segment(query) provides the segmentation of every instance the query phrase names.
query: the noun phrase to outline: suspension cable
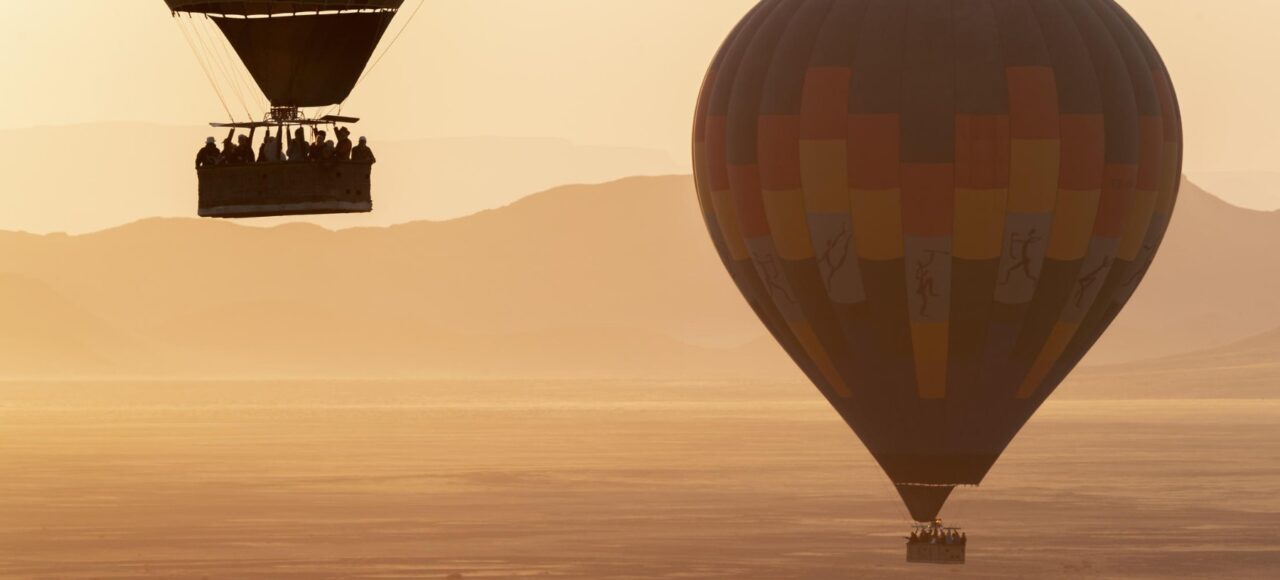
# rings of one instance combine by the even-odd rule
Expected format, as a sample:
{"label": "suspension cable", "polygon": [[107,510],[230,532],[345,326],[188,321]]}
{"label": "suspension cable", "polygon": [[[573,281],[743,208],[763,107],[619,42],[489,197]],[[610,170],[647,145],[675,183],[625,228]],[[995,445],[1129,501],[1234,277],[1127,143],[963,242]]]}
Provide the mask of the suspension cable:
{"label": "suspension cable", "polygon": [[207,54],[211,64],[211,69],[215,70],[220,81],[225,82],[229,89],[228,94],[235,96],[239,107],[243,110],[251,122],[252,116],[247,107],[238,86],[233,82],[225,64],[218,56],[218,52],[211,48],[211,40],[206,38],[207,32],[199,21],[192,17],[192,27],[203,51]]}
{"label": "suspension cable", "polygon": [[206,33],[199,24],[192,26],[196,31],[203,49],[209,54],[211,59],[217,64],[223,78],[227,80],[230,87],[235,95],[240,106],[244,111],[249,120],[253,121],[253,115],[249,110],[244,97],[238,86],[234,81],[234,78],[225,62],[219,57],[218,52],[210,48],[211,41],[205,38]]}
{"label": "suspension cable", "polygon": [[182,33],[185,41],[195,56],[201,68],[214,91],[224,111],[232,122],[236,122],[218,84],[205,61],[204,57],[200,53],[191,37],[191,33],[184,24],[181,17],[174,17],[179,29]]}
{"label": "suspension cable", "polygon": [[367,69],[361,75],[353,87],[353,91],[378,65],[382,59],[396,43],[401,36],[410,25],[427,0],[419,0],[418,4],[412,12],[404,24],[388,44]]}
{"label": "suspension cable", "polygon": [[[400,28],[387,45],[358,78],[352,89],[352,93],[361,83],[377,66],[385,55],[388,53],[412,22],[414,18],[425,4],[426,0],[419,0],[418,4],[410,14],[404,25]],[[330,107],[326,113],[331,114],[335,109],[340,111],[343,103],[339,103]]]}
{"label": "suspension cable", "polygon": [[269,107],[265,105],[266,98],[258,89],[256,81],[237,55],[233,55],[232,50],[228,48],[229,40],[215,41],[221,50],[223,56],[228,64],[229,70],[233,72],[236,80],[242,88],[243,92],[251,100],[250,104],[265,111]]}
{"label": "suspension cable", "polygon": [[[229,42],[217,29],[216,22],[206,14],[211,42],[219,48],[221,58],[231,79],[239,89],[249,107],[260,107],[260,97],[255,90],[256,84],[251,78],[246,82],[247,70],[242,64],[239,58],[228,49]],[[257,115],[251,113],[251,120],[257,120]]]}

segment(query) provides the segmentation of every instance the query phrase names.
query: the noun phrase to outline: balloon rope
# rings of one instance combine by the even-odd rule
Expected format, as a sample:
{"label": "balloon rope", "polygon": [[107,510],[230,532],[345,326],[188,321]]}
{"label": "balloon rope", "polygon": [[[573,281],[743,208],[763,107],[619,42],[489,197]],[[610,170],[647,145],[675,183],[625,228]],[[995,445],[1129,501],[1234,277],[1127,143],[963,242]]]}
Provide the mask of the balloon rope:
{"label": "balloon rope", "polygon": [[359,86],[360,82],[370,74],[374,68],[376,68],[382,59],[390,50],[409,26],[425,3],[426,0],[420,0],[418,4],[408,18],[405,23],[388,44],[369,67],[359,78],[355,86]]}
{"label": "balloon rope", "polygon": [[[228,71],[232,74],[234,82],[236,82],[249,104],[254,107],[262,107],[263,97],[257,90],[256,81],[253,81],[246,68],[238,57],[233,55],[228,47],[229,41],[223,39],[221,34],[210,32],[211,37],[220,50]],[[257,116],[250,114],[251,120],[256,120]],[[213,21],[206,16],[207,20]]]}
{"label": "balloon rope", "polygon": [[[355,84],[352,88],[352,93],[359,86],[364,79],[368,76],[395,44],[412,22],[427,0],[419,0],[418,4],[410,14],[404,25],[400,28],[387,45],[358,78]],[[341,102],[327,110],[326,114],[330,114],[335,110],[340,110]]]}
{"label": "balloon rope", "polygon": [[187,44],[196,58],[207,79],[210,83],[222,106],[229,119],[234,122],[235,120],[219,86],[209,68],[204,57],[196,47],[195,43],[191,37],[191,33],[183,23],[181,16],[175,18]]}
{"label": "balloon rope", "polygon": [[220,84],[226,83],[228,96],[235,96],[238,105],[243,109],[243,100],[236,92],[236,88],[233,84],[229,83],[224,65],[219,60],[215,51],[211,50],[208,42],[205,38],[205,33],[200,23],[193,17],[191,21],[191,25],[202,51],[207,57],[211,64],[211,69],[214,73]]}
{"label": "balloon rope", "polygon": [[203,48],[211,55],[211,59],[217,64],[217,67],[221,73],[222,78],[226,79],[237,99],[240,106],[244,111],[249,120],[253,121],[253,115],[249,110],[243,95],[238,86],[234,81],[234,77],[230,72],[225,62],[219,57],[218,52],[209,47],[213,41],[205,38],[206,34],[201,25],[195,23],[194,28]]}
{"label": "balloon rope", "polygon": [[252,106],[258,107],[265,111],[268,107],[266,97],[258,88],[256,82],[238,56],[234,56],[229,46],[229,41],[224,40],[216,42],[228,64],[228,68],[235,73],[236,80],[240,85],[244,93],[249,99]]}

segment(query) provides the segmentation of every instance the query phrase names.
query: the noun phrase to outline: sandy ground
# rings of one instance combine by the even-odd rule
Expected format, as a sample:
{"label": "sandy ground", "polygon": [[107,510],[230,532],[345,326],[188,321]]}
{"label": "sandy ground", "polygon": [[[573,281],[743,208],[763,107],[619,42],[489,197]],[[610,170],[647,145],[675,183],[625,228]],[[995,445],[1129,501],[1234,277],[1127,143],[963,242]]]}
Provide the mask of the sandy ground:
{"label": "sandy ground", "polygon": [[1280,401],[1052,401],[1015,442],[981,488],[959,490],[944,515],[969,531],[969,564],[961,567],[906,565],[902,540],[908,521],[890,485],[848,430],[807,385],[626,383],[315,383],[0,385],[0,578],[416,578],[733,579],[922,578],[1274,578],[1280,570]]}

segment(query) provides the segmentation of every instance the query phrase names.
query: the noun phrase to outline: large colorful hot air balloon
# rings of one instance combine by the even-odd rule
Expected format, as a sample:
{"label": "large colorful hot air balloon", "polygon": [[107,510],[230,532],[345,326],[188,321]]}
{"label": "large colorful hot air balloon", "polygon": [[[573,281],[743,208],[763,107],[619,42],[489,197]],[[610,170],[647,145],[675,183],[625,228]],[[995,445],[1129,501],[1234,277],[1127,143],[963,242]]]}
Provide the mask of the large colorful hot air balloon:
{"label": "large colorful hot air balloon", "polygon": [[[252,130],[276,127],[277,134],[267,147],[279,150],[270,164],[237,161],[200,167],[200,216],[227,218],[329,213],[366,212],[371,210],[370,161],[348,160],[341,146],[331,161],[323,164],[285,163],[286,149],[276,144],[295,139],[307,146],[306,139],[284,131],[292,126],[331,126],[336,134],[339,124],[355,123],[360,119],[321,113],[308,116],[304,109],[341,105],[354,89],[403,0],[164,0],[178,21],[229,115],[235,115],[227,99],[237,98],[247,118],[243,122],[213,123],[215,127],[250,130],[248,145],[252,148]],[[261,118],[255,117],[255,99],[265,99]],[[202,30],[199,25],[203,19],[215,24],[217,32]],[[244,68],[237,66],[232,50]],[[219,74],[226,83],[219,85]]]}
{"label": "large colorful hot air balloon", "polygon": [[979,484],[1017,432],[1093,345],[1133,293],[1150,265],[1168,226],[1179,184],[1182,134],[1175,92],[1157,50],[1133,19],[1112,0],[763,0],[737,25],[710,66],[697,109],[694,154],[698,194],[711,237],[733,279],[764,324],[837,410],[889,475],[916,521],[933,521],[955,486]]}

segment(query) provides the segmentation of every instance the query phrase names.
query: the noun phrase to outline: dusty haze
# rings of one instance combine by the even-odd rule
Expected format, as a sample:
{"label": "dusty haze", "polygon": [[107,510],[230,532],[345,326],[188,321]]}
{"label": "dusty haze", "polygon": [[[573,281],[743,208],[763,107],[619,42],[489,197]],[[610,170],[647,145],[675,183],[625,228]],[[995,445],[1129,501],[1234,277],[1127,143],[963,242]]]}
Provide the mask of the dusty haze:
{"label": "dusty haze", "polygon": [[[10,331],[0,337],[0,378],[141,377],[157,378],[436,377],[597,377],[702,378],[799,377],[796,369],[762,328],[726,275],[706,237],[690,177],[634,177],[604,184],[560,187],[533,195],[505,207],[454,220],[333,231],[302,223],[262,229],[228,222],[190,219],[152,219],[100,232],[78,236],[0,233],[5,268],[0,277],[0,323]],[[1280,328],[1280,270],[1259,267],[1280,243],[1280,214],[1235,208],[1188,181],[1161,253],[1134,299],[1085,362],[1088,366],[1128,363],[1225,347]],[[1222,284],[1222,280],[1250,280],[1249,285]]]}
{"label": "dusty haze", "polygon": [[[1280,299],[1280,166],[1280,80],[1280,4],[1271,0],[1121,0],[1159,45],[1180,89],[1187,134],[1187,177],[1172,227],[1146,282],[1092,354],[1016,440],[980,489],[959,489],[943,516],[969,530],[969,566],[943,570],[906,566],[901,538],[909,524],[892,487],[857,440],[762,329],[714,256],[688,176],[690,114],[707,61],[752,0],[446,0],[425,2],[410,28],[345,105],[378,152],[372,215],[230,223],[195,219],[194,151],[224,112],[160,0],[7,2],[0,34],[0,372],[0,578],[328,578],[785,579],[874,578],[1074,579],[1271,578],[1280,567]],[[408,0],[385,45],[419,4]]]}
{"label": "dusty haze", "polygon": [[[426,2],[407,31],[349,100],[343,111],[366,118],[356,131],[377,141],[449,137],[528,137],[560,139],[586,146],[602,145],[662,151],[677,163],[676,171],[689,171],[688,135],[696,94],[706,66],[724,36],[752,3],[748,0],[449,0]],[[145,160],[162,148],[178,148],[190,157],[208,132],[205,122],[227,117],[176,26],[161,1],[49,0],[8,5],[0,39],[0,74],[8,87],[0,96],[0,129],[131,120],[185,128],[135,152]],[[1280,5],[1270,0],[1121,0],[1160,47],[1179,89],[1186,132],[1186,173],[1271,171],[1280,155],[1280,116],[1272,112],[1280,97],[1280,79],[1262,72],[1280,69],[1280,36],[1275,34]],[[492,159],[498,170],[512,174],[536,170],[537,162],[506,154]],[[408,0],[385,45],[421,0]],[[445,210],[438,214],[406,213],[393,221],[457,216]],[[396,189],[415,183],[380,177],[376,187]],[[647,173],[649,168],[640,166],[608,177]],[[70,215],[62,229],[85,229]],[[579,175],[566,174],[560,183],[578,182]],[[122,137],[124,146],[132,150],[138,143]],[[435,196],[463,195],[434,189]],[[181,199],[183,192],[156,192]],[[524,192],[555,184],[539,183]]]}

